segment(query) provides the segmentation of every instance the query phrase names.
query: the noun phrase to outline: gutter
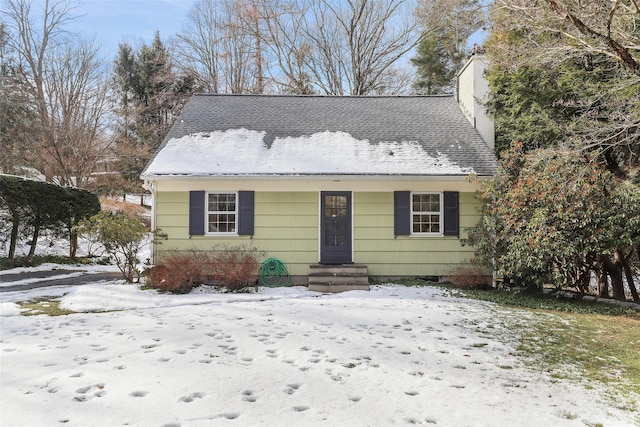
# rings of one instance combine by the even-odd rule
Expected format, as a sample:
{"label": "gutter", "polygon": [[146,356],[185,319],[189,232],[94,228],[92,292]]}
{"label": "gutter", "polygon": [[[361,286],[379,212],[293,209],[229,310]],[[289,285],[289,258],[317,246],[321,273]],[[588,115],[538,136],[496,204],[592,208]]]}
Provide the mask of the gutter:
{"label": "gutter", "polygon": [[152,180],[201,180],[222,179],[235,180],[242,179],[279,180],[286,179],[297,180],[301,179],[314,180],[320,180],[347,181],[367,179],[400,180],[416,180],[463,181],[468,180],[471,176],[483,180],[491,178],[494,175],[479,175],[472,173],[465,175],[386,175],[373,174],[369,175],[356,174],[326,175],[322,174],[312,175],[303,174],[297,175],[280,175],[276,174],[270,175],[248,174],[212,174],[208,175],[196,174],[181,174],[151,175],[141,176],[145,181],[145,185]]}
{"label": "gutter", "polygon": [[[155,234],[156,228],[156,191],[157,187],[155,181],[150,181],[145,179],[142,187],[150,192],[152,196],[151,211],[151,232]],[[149,244],[150,244],[151,264],[154,264],[155,260],[155,248],[154,239],[152,238]]]}

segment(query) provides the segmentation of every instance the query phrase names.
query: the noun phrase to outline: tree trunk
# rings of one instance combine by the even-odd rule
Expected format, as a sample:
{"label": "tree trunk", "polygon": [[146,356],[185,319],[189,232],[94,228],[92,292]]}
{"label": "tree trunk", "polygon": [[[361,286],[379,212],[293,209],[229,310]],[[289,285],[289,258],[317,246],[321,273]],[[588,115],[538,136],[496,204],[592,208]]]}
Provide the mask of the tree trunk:
{"label": "tree trunk", "polygon": [[611,285],[614,299],[623,301],[627,299],[626,298],[624,293],[623,274],[623,270],[622,265],[618,256],[620,252],[616,251],[614,254],[614,260],[611,260],[609,257],[605,256],[602,257],[603,261],[603,265],[608,274],[611,278]]}
{"label": "tree trunk", "polygon": [[18,234],[20,222],[20,217],[18,213],[14,210],[12,217],[12,228],[11,232],[9,249],[8,260],[10,266],[13,266],[14,261],[17,242],[18,238]]}
{"label": "tree trunk", "polygon": [[621,256],[620,258],[624,271],[626,280],[632,296],[634,303],[640,303],[640,297],[637,290],[634,280],[632,271],[628,261],[625,257]]}
{"label": "tree trunk", "polygon": [[28,263],[31,264],[35,255],[35,252],[39,235],[40,230],[40,226],[41,225],[37,224],[34,226],[34,230],[27,259],[28,259]]}
{"label": "tree trunk", "polygon": [[587,271],[582,271],[578,274],[577,285],[578,291],[579,289],[580,298],[589,292],[589,287],[591,276],[591,270],[585,270]]}
{"label": "tree trunk", "polygon": [[77,232],[72,230],[71,232],[70,230],[69,241],[70,243],[69,256],[71,260],[75,260],[77,251],[78,243],[78,236]]}
{"label": "tree trunk", "polygon": [[605,269],[601,260],[603,256],[599,256],[596,264],[598,268],[596,272],[597,282],[597,293],[599,297],[604,298],[609,298],[608,281],[607,273]]}

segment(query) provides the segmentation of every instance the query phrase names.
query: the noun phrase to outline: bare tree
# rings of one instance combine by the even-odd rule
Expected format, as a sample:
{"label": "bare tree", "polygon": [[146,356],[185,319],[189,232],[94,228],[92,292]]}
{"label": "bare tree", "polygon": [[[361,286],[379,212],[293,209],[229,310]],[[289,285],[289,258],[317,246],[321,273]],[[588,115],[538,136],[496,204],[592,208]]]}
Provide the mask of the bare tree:
{"label": "bare tree", "polygon": [[401,58],[416,46],[420,38],[419,26],[411,8],[412,3],[401,0],[378,1],[366,0],[348,0],[344,2],[336,2],[328,0],[320,0],[311,7],[305,30],[311,48],[306,60],[309,71],[314,77],[315,82],[324,93],[334,95],[364,95],[376,93],[386,93],[397,89],[387,86],[393,80],[388,78]]}
{"label": "bare tree", "polygon": [[227,92],[234,93],[263,93],[264,85],[262,73],[262,54],[257,52],[259,48],[259,37],[255,36],[253,18],[248,15],[254,11],[251,6],[238,1],[231,0],[223,3],[221,18],[218,22],[218,26],[222,29],[224,35],[221,41],[221,48],[220,57],[222,61],[223,79]]}
{"label": "bare tree", "polygon": [[222,30],[218,27],[220,11],[217,3],[210,1],[197,1],[187,15],[187,23],[182,32],[178,34],[174,49],[177,66],[187,73],[196,77],[196,85],[199,89],[209,93],[219,93],[220,89],[221,69],[221,44],[223,37]]}
{"label": "bare tree", "polygon": [[603,2],[586,2],[571,0],[544,0],[547,6],[557,19],[565,21],[571,25],[559,25],[557,31],[583,48],[608,55],[619,61],[632,73],[640,76],[640,66],[632,52],[637,52],[640,47],[640,40],[637,29],[637,21],[640,16],[640,7],[638,1],[625,2],[618,0],[613,0],[607,3]]}
{"label": "bare tree", "polygon": [[11,33],[9,43],[16,53],[19,63],[18,69],[26,83],[26,90],[37,116],[32,126],[33,136],[24,144],[30,144],[29,149],[36,167],[50,180],[69,186],[86,186],[98,159],[103,156],[108,147],[106,136],[106,118],[108,113],[106,69],[93,42],[78,41],[65,31],[65,26],[72,18],[70,4],[63,0],[45,1],[40,10],[33,10],[34,1],[28,0],[5,0],[3,13]]}
{"label": "bare tree", "polygon": [[266,46],[274,63],[270,70],[270,77],[283,92],[291,94],[311,94],[315,93],[310,73],[305,62],[310,55],[311,49],[309,40],[305,36],[306,17],[310,6],[309,2],[304,0],[295,1],[287,0],[273,0],[269,2],[263,2],[259,10],[264,27]]}
{"label": "bare tree", "polygon": [[179,51],[186,64],[198,63],[189,67],[197,69],[201,78],[225,83],[216,86],[212,83],[204,86],[207,90],[236,93],[243,92],[262,93],[270,89],[269,83],[273,81],[280,90],[290,93],[321,93],[331,95],[361,95],[397,92],[407,87],[407,78],[397,66],[400,59],[417,45],[420,33],[412,2],[404,0],[348,0],[339,2],[330,0],[255,0],[214,2],[210,0],[199,0],[190,16],[189,29],[179,35]]}
{"label": "bare tree", "polygon": [[259,12],[260,0],[241,1],[237,0],[214,1],[210,0],[200,0],[195,3],[188,16],[185,28],[177,37],[175,47],[178,68],[187,74],[196,76],[196,84],[199,89],[211,93],[263,93],[265,89],[265,67],[262,16]]}

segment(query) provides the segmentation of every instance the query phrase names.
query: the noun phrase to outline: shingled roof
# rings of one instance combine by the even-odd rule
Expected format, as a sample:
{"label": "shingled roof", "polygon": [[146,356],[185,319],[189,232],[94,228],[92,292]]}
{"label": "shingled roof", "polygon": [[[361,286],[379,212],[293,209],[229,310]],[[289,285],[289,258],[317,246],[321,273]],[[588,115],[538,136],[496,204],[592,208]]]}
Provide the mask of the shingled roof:
{"label": "shingled roof", "polygon": [[[188,102],[145,171],[143,177],[186,175],[307,175],[330,174],[381,175],[458,175],[472,173],[482,176],[494,174],[497,164],[492,151],[465,117],[452,96],[338,97],[328,96],[234,95],[195,94]],[[323,156],[322,147],[333,150],[332,156],[339,165],[324,161],[312,166],[311,156]],[[295,164],[282,160],[287,156],[306,156],[306,160]],[[254,138],[258,140],[259,150],[246,148]],[[443,162],[455,167],[441,168]],[[317,149],[309,144],[317,144]]]}

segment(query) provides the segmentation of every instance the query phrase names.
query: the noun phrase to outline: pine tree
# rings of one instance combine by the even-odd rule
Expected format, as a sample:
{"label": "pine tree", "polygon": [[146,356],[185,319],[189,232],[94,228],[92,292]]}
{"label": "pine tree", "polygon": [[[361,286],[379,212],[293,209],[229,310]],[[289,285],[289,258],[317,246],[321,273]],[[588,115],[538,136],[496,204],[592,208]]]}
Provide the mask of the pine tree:
{"label": "pine tree", "polygon": [[441,36],[427,35],[420,43],[417,49],[417,56],[410,61],[417,68],[416,73],[418,77],[414,85],[416,92],[420,94],[431,95],[449,93],[453,92],[453,81],[456,71],[444,47]]}
{"label": "pine tree", "polygon": [[143,45],[135,52],[128,44],[121,44],[114,65],[114,87],[118,97],[118,106],[116,110],[119,120],[116,132],[116,154],[119,160],[117,168],[122,182],[110,180],[111,188],[103,188],[107,192],[126,189],[139,191],[139,176],[146,164],[162,141],[186,100],[194,92],[195,80],[191,75],[176,75],[173,69],[171,58],[157,31],[151,45]]}
{"label": "pine tree", "polygon": [[417,67],[416,73],[417,79],[413,86],[418,93],[430,95],[434,94],[451,93],[455,90],[454,83],[456,74],[461,68],[469,53],[467,42],[472,34],[481,28],[486,18],[483,3],[478,0],[422,0],[416,12],[420,20],[423,31],[422,39],[417,49],[417,56],[411,60],[412,64]]}
{"label": "pine tree", "polygon": [[34,118],[33,110],[30,105],[25,82],[8,45],[8,34],[4,25],[0,22],[0,172],[15,174],[24,173],[17,168],[30,166],[28,149],[21,142],[27,138],[31,128],[29,124]]}

